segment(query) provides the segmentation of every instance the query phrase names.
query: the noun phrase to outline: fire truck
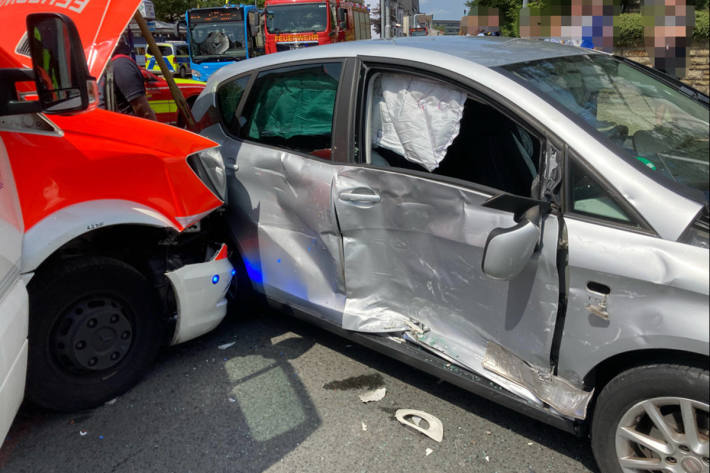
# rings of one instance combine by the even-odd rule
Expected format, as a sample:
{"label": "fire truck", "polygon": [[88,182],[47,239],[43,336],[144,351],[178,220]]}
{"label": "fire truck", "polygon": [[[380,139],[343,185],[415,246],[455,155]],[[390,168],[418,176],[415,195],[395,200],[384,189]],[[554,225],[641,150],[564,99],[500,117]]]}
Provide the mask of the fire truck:
{"label": "fire truck", "polygon": [[365,39],[371,39],[369,10],[362,0],[347,1],[335,0],[266,0],[264,11],[264,34],[265,50],[267,54],[288,50],[338,42]]}
{"label": "fire truck", "polygon": [[[225,200],[225,171],[214,142],[187,131],[160,123],[98,109],[96,82],[139,1],[120,2],[5,3],[0,9],[4,24],[0,38],[0,443],[24,395],[36,404],[61,411],[95,407],[129,389],[148,370],[161,346],[184,342],[215,328],[226,314],[226,295],[235,272],[212,219]],[[25,90],[35,91],[36,101],[20,100]]]}

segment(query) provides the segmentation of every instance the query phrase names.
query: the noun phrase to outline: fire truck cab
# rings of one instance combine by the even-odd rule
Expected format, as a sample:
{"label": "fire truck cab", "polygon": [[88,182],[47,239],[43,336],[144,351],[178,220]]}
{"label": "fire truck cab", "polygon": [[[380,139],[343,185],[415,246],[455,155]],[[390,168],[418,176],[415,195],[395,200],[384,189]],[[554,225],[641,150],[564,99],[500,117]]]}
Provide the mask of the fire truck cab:
{"label": "fire truck cab", "polygon": [[264,10],[265,22],[264,20],[265,52],[268,54],[282,51],[338,42],[365,39],[371,39],[370,19],[367,7],[362,0],[347,1],[335,0],[266,0]]}

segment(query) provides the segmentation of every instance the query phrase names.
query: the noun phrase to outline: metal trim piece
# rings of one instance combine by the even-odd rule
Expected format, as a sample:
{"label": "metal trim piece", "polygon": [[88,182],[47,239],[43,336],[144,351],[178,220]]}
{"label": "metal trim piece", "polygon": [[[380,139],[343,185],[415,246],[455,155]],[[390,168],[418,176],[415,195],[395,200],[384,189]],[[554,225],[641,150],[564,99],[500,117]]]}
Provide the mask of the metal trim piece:
{"label": "metal trim piece", "polygon": [[572,418],[583,420],[587,417],[587,408],[594,391],[584,391],[573,386],[567,381],[547,371],[531,366],[499,345],[489,341],[486,353],[486,357],[482,364],[484,368],[528,389],[540,399],[562,415]]}

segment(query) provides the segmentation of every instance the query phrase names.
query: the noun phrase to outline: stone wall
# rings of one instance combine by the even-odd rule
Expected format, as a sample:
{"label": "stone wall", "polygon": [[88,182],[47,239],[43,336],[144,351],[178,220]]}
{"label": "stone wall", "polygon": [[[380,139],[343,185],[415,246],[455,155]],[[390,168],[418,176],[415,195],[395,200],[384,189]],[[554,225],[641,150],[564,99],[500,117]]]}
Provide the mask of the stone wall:
{"label": "stone wall", "polygon": [[[696,89],[706,94],[710,94],[710,59],[709,61],[710,45],[706,42],[694,44],[687,48],[686,75],[681,80]],[[652,61],[648,56],[644,47],[638,48],[630,48],[616,49],[614,53],[645,65],[652,66]]]}

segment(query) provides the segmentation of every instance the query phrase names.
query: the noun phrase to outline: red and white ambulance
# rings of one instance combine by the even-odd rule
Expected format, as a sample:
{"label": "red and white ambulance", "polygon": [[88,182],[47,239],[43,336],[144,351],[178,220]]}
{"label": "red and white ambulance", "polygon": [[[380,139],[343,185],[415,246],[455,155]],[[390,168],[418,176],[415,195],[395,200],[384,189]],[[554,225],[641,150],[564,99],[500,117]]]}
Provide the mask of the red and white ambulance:
{"label": "red and white ambulance", "polygon": [[[212,219],[225,200],[225,171],[214,142],[187,131],[156,122],[96,109],[95,77],[99,77],[119,37],[140,1],[110,2],[75,0],[66,2],[38,3],[0,2],[3,27],[0,31],[0,443],[4,438],[24,393],[34,404],[66,411],[96,406],[131,388],[151,365],[161,345],[181,343],[212,330],[226,316],[226,296],[234,271]],[[20,101],[22,91],[37,87],[39,101]]]}

